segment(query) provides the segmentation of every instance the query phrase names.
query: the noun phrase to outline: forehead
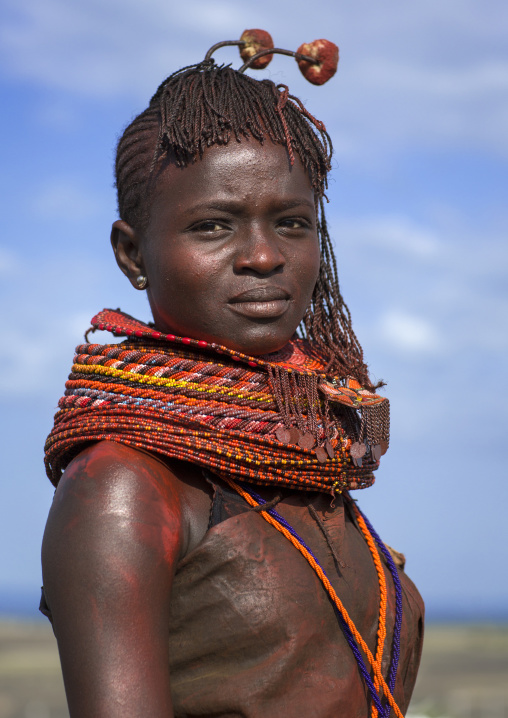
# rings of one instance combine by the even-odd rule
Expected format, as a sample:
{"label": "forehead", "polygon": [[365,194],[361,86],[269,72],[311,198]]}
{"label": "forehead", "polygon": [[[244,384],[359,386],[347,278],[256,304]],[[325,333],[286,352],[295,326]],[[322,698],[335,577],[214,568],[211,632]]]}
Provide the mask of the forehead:
{"label": "forehead", "polygon": [[156,209],[161,199],[164,203],[171,197],[171,203],[181,205],[200,199],[213,198],[235,199],[256,202],[268,197],[303,197],[314,202],[314,192],[308,175],[298,157],[295,155],[295,163],[291,165],[286,147],[267,140],[262,144],[254,140],[245,140],[238,142],[233,140],[227,145],[214,145],[205,151],[202,158],[185,167],[178,167],[174,164],[167,165],[157,178],[152,209]]}

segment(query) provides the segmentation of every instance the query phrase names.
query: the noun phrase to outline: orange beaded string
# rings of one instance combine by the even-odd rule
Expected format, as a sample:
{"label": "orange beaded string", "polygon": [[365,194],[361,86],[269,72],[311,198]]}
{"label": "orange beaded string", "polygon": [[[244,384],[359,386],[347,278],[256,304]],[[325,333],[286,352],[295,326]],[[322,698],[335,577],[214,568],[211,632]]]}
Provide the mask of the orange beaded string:
{"label": "orange beaded string", "polygon": [[[377,647],[375,660],[380,672],[381,670],[384,644],[386,637],[387,590],[386,582],[386,578],[379,554],[376,548],[375,543],[367,527],[363,518],[353,504],[357,521],[359,526],[371,552],[377,573],[380,593],[379,621],[378,625],[377,642]],[[374,704],[371,711],[372,718],[377,718],[379,712]],[[374,685],[378,691],[380,686],[377,675],[374,675]]]}
{"label": "orange beaded string", "polygon": [[[378,575],[381,599],[380,604],[379,621],[380,625],[378,629],[376,656],[375,658],[347,611],[323,570],[306,548],[283,526],[266,511],[259,511],[259,515],[286,537],[292,544],[304,557],[310,565],[322,583],[333,602],[338,609],[349,629],[366,656],[374,674],[375,685],[377,689],[381,687],[388,702],[398,718],[404,718],[381,672],[381,664],[384,642],[386,635],[386,609],[387,603],[386,582],[378,552],[363,519],[358,522],[361,530],[366,540],[374,561]],[[224,476],[222,477],[252,508],[260,505],[251,495],[232,480]],[[367,538],[368,534],[370,542]]]}

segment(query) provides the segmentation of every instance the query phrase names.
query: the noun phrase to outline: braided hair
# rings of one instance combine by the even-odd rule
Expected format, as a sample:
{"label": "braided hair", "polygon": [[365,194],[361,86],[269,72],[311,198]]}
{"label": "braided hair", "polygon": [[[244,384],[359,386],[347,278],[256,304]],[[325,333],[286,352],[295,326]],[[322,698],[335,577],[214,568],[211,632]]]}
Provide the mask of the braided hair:
{"label": "braided hair", "polygon": [[314,342],[317,349],[327,362],[326,372],[340,378],[352,377],[368,388],[373,388],[363,358],[363,351],[353,329],[349,310],[340,292],[335,258],[324,212],[324,202],[328,173],[331,168],[332,143],[324,125],[307,111],[299,99],[291,95],[285,85],[277,85],[267,79],[258,81],[227,66],[219,66],[212,59],[176,71],[161,83],[146,109],[129,124],[118,142],[115,167],[119,216],[137,230],[144,230],[148,221],[151,195],[159,160],[168,158],[179,166],[185,166],[200,159],[207,147],[250,138],[262,143],[268,138],[272,143],[285,145],[292,164],[295,151],[310,179],[316,198],[317,229],[320,241],[321,261],[319,274],[311,301],[299,329],[302,336]]}

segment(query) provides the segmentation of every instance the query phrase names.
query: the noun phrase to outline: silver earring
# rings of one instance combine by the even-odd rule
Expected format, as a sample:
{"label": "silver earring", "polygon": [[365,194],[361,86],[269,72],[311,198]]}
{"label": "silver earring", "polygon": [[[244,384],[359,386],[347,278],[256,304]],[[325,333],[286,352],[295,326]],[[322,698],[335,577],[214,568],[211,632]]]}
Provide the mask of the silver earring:
{"label": "silver earring", "polygon": [[147,277],[143,275],[140,275],[136,277],[136,281],[137,287],[139,290],[145,290],[148,285],[148,281]]}

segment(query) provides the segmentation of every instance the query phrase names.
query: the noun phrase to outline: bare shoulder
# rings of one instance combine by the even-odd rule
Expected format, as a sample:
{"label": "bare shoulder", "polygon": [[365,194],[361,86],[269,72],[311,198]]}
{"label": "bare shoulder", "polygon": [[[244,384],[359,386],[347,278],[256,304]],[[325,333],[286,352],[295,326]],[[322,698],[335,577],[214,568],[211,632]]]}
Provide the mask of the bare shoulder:
{"label": "bare shoulder", "polygon": [[112,555],[112,548],[117,557],[132,549],[133,543],[141,550],[159,550],[175,561],[181,551],[183,532],[181,502],[176,482],[172,480],[171,472],[152,457],[112,442],[100,442],[84,450],[69,464],[58,485],[48,519],[43,545],[43,568],[52,564],[52,556],[70,552],[74,541],[84,541],[88,556],[80,556],[81,560],[103,551]]}
{"label": "bare shoulder", "polygon": [[172,522],[178,521],[181,510],[181,502],[177,484],[170,470],[154,457],[114,442],[102,441],[91,446],[84,450],[69,464],[58,485],[50,514],[64,514],[79,508],[79,520],[83,522],[91,520],[105,521],[108,516],[139,517],[152,515],[155,520],[163,518]]}
{"label": "bare shoulder", "polygon": [[[71,716],[171,715],[170,702],[167,633],[172,583],[176,567],[188,544],[192,517],[189,513],[189,493],[195,489],[157,458],[106,440],[88,447],[70,463],[59,483],[48,519],[42,549],[43,579],[59,647]],[[126,709],[126,698],[132,711]]]}
{"label": "bare shoulder", "polygon": [[104,529],[108,523],[116,524],[119,531],[125,532],[130,524],[132,529],[136,526],[139,540],[150,540],[149,526],[154,527],[157,541],[162,541],[166,555],[174,560],[180,558],[197,544],[206,531],[210,501],[209,493],[197,467],[179,462],[167,463],[153,455],[113,442],[104,441],[93,444],[83,451],[69,464],[58,485],[50,512],[43,547],[43,561],[53,533],[76,531],[78,526],[91,537],[94,528]]}

